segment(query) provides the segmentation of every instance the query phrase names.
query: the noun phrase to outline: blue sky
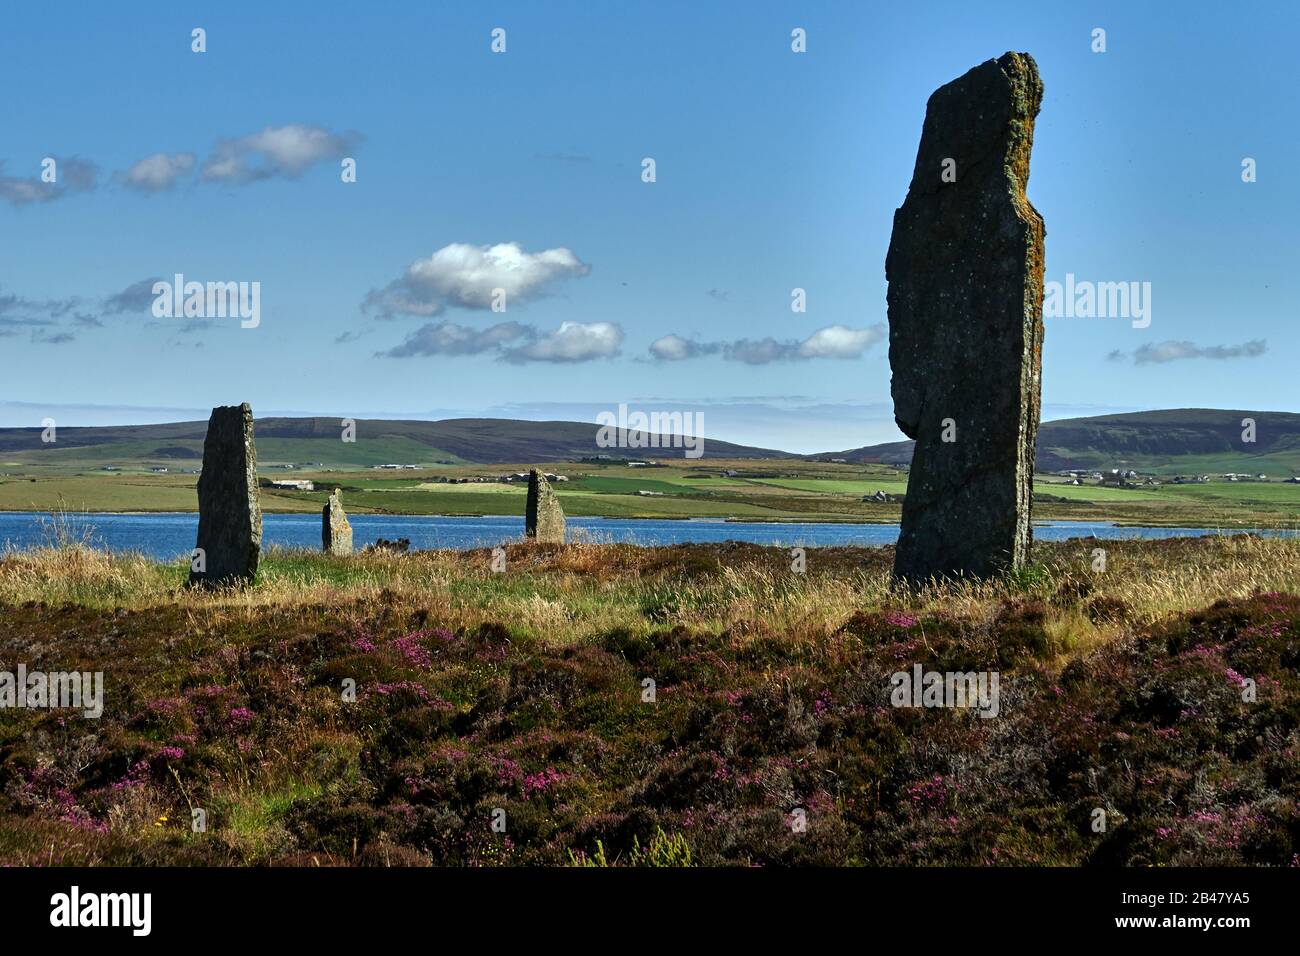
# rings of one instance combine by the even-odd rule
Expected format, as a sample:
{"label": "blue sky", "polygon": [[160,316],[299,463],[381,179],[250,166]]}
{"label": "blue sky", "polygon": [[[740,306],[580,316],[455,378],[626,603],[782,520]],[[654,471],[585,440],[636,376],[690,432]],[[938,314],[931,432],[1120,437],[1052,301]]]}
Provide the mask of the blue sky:
{"label": "blue sky", "polygon": [[[1028,194],[1047,222],[1047,280],[1151,282],[1151,325],[1135,329],[1127,319],[1048,319],[1043,374],[1045,418],[1179,405],[1300,411],[1293,385],[1300,292],[1296,12],[1294,4],[1161,4],[581,3],[456,4],[278,5],[81,2],[56,19],[36,5],[8,5],[0,38],[0,163],[0,425],[36,425],[48,414],[64,425],[202,417],[209,406],[249,400],[257,413],[431,417],[482,415],[587,421],[616,406],[703,411],[707,436],[808,453],[897,439],[889,401],[884,265],[893,212],[906,194],[929,93],[984,60],[1012,49],[1034,54],[1045,84]],[[233,320],[156,319],[124,289],[179,272],[193,280],[260,282],[260,325],[245,329]],[[486,288],[510,285],[505,314],[486,308]],[[57,187],[38,184],[45,156],[61,164]],[[207,30],[207,53],[191,52],[192,28]],[[342,157],[356,159],[357,182],[341,182]],[[791,312],[791,289],[806,289],[807,312]],[[791,52],[793,28],[807,30],[807,53]],[[1242,158],[1257,161],[1257,182],[1242,183]],[[506,30],[506,53],[490,51],[492,29]],[[1091,52],[1093,28],[1106,29],[1106,53]],[[642,158],[655,159],[656,182],[642,182]]]}

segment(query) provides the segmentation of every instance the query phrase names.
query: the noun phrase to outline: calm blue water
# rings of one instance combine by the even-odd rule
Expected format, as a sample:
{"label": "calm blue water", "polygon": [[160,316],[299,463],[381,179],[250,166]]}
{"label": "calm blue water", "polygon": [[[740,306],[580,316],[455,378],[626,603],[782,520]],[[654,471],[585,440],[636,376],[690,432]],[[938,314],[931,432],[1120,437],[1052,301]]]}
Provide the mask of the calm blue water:
{"label": "calm blue water", "polygon": [[[899,534],[897,525],[825,523],[754,523],[704,519],[679,520],[568,518],[569,531],[599,542],[621,542],[645,546],[734,540],[774,546],[872,546],[893,543]],[[464,549],[492,546],[523,537],[523,518],[507,516],[467,517],[366,515],[350,515],[356,549],[380,539],[409,538],[415,549]],[[155,559],[170,560],[189,553],[196,541],[197,513],[153,513],[149,514],[91,514],[67,519],[77,537],[87,535],[91,544],[118,552],[136,551]],[[1161,538],[1218,534],[1218,529],[1120,527],[1094,522],[1057,522],[1035,526],[1035,536],[1042,541],[1094,535],[1099,538]],[[264,514],[264,546],[320,548],[321,518],[314,514]],[[0,551],[9,548],[21,549],[49,543],[51,515],[26,512],[0,512]]]}

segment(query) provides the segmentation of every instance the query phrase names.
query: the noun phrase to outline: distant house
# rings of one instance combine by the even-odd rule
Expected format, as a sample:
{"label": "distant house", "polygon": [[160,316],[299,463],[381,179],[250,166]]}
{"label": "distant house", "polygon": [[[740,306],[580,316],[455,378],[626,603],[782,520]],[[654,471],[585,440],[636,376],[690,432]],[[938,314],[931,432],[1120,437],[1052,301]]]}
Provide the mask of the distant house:
{"label": "distant house", "polygon": [[150,469],[154,473],[168,473],[168,468],[164,466],[155,466]]}
{"label": "distant house", "polygon": [[270,487],[283,490],[314,491],[315,487],[314,482],[310,480],[294,479],[279,479],[270,481]]}

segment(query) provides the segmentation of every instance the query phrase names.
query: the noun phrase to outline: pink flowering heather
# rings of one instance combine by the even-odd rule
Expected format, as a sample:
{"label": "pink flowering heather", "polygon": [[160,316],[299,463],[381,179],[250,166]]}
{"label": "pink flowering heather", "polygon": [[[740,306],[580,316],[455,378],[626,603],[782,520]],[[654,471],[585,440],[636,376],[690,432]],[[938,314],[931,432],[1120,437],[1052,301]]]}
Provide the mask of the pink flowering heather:
{"label": "pink flowering heather", "polygon": [[131,766],[125,775],[112,783],[110,789],[116,792],[138,788],[144,786],[148,781],[150,769],[148,761],[140,760]]}
{"label": "pink flowering heather", "polygon": [[567,775],[548,767],[543,771],[525,776],[523,781],[525,797],[546,792],[566,780]]}
{"label": "pink flowering heather", "polygon": [[513,784],[523,779],[524,775],[517,762],[510,758],[501,757],[490,759],[496,770],[498,782],[505,784]]}
{"label": "pink flowering heather", "polygon": [[929,780],[908,787],[906,791],[913,805],[919,808],[943,805],[947,800],[950,791],[942,775],[937,775]]}
{"label": "pink flowering heather", "polygon": [[[429,705],[435,709],[449,711],[454,709],[453,705],[430,692],[427,688],[415,681],[401,681],[388,683],[377,683],[373,688],[372,693],[382,696],[388,696],[405,691],[412,693],[421,701]],[[365,694],[366,698],[372,694]]]}
{"label": "pink flowering heather", "polygon": [[420,668],[427,668],[432,666],[432,657],[428,649],[419,642],[431,633],[426,631],[417,631],[396,639],[392,642],[402,655],[408,665]]}
{"label": "pink flowering heather", "polygon": [[886,621],[890,626],[906,629],[915,626],[918,622],[917,618],[909,614],[901,612],[895,612],[886,615]]}

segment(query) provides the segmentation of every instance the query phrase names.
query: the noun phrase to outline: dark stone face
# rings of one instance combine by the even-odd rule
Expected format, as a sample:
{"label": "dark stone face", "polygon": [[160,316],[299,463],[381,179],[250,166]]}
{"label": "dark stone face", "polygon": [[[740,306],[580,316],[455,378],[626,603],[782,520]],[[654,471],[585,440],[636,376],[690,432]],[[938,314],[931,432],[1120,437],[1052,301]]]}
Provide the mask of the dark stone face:
{"label": "dark stone face", "polygon": [[558,499],[545,477],[535,469],[530,472],[528,494],[526,508],[526,521],[525,532],[526,536],[542,543],[564,544],[566,529],[565,518]]}
{"label": "dark stone face", "polygon": [[934,92],[929,101],[914,173],[904,205],[896,212],[886,264],[893,402],[898,426],[915,444],[894,567],[894,577],[916,583],[934,578],[987,577],[1024,562],[1031,543],[1030,509],[1035,446],[1040,407],[1044,225],[1025,195],[1035,118],[1041,105],[1042,86],[1034,60],[1027,54],[1009,53],[984,63]]}
{"label": "dark stone face", "polygon": [[259,505],[252,411],[246,404],[213,408],[205,438],[202,469],[198,484],[199,520],[197,547],[202,552],[203,570],[191,570],[189,583],[213,586],[253,581],[258,566],[262,533],[262,519]]}

